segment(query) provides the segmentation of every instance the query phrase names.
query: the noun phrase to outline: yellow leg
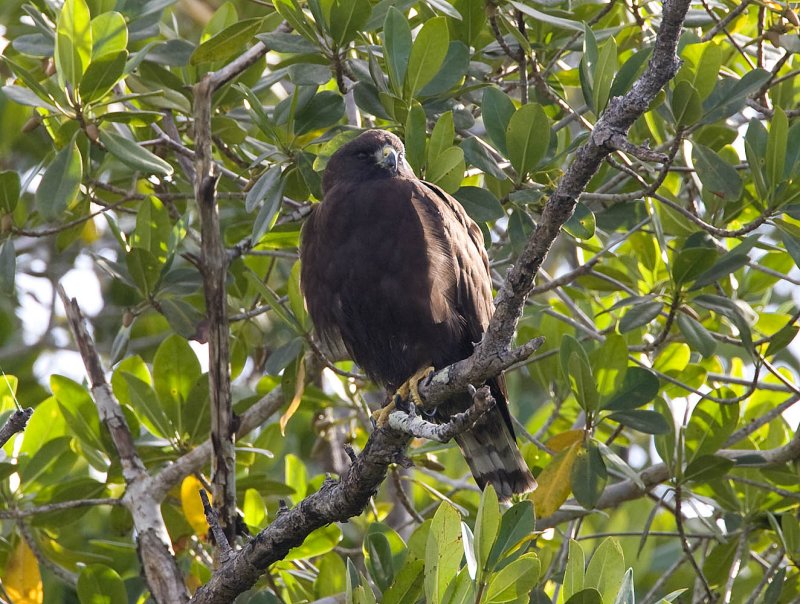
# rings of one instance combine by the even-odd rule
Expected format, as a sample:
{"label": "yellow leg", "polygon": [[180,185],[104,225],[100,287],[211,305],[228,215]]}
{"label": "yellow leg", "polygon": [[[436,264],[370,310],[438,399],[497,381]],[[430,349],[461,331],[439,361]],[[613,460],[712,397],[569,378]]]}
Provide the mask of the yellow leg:
{"label": "yellow leg", "polygon": [[378,428],[384,427],[388,421],[389,416],[396,408],[395,401],[399,398],[401,400],[406,400],[410,399],[416,406],[422,406],[422,400],[419,391],[419,383],[424,379],[434,372],[434,368],[429,366],[418,371],[398,388],[392,397],[392,400],[385,406],[380,409],[373,412],[372,416]]}

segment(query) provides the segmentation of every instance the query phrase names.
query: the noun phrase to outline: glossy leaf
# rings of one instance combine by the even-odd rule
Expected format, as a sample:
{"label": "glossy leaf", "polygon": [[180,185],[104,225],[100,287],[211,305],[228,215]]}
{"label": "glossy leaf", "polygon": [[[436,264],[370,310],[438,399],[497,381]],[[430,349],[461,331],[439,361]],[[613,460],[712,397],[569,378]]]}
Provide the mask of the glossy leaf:
{"label": "glossy leaf", "polygon": [[445,59],[449,45],[449,37],[446,19],[442,17],[435,17],[425,22],[415,38],[409,54],[404,86],[404,90],[408,96],[413,96],[429,82],[433,79]]}
{"label": "glossy leaf", "polygon": [[263,18],[252,18],[235,22],[201,44],[195,49],[190,58],[190,65],[198,65],[227,60],[242,52],[260,29],[263,22]]}
{"label": "glossy leaf", "polygon": [[585,508],[590,510],[594,508],[605,487],[607,479],[607,472],[605,464],[596,445],[589,440],[586,446],[579,449],[573,467],[571,475],[571,488],[576,500]]}
{"label": "glossy leaf", "polygon": [[16,171],[0,171],[0,210],[6,213],[12,213],[17,205],[20,195],[20,178]]}
{"label": "glossy leaf", "polygon": [[148,174],[157,174],[169,177],[173,172],[172,166],[168,163],[132,140],[112,132],[100,130],[100,140],[109,152],[125,165]]}
{"label": "glossy leaf", "polygon": [[424,588],[427,601],[436,604],[441,602],[450,581],[456,576],[463,554],[460,516],[456,509],[448,503],[442,503],[434,516],[427,540],[425,551],[425,569]]}
{"label": "glossy leaf", "polygon": [[46,170],[36,191],[36,207],[45,219],[52,220],[60,217],[74,202],[78,194],[83,174],[81,155],[75,142],[69,144],[59,151]]}
{"label": "glossy leaf", "polygon": [[92,35],[89,8],[84,0],[65,0],[58,17],[56,27],[55,58],[55,64],[61,88],[65,87],[67,83],[73,87],[77,87],[80,83],[84,72],[89,64],[92,53]]}
{"label": "glossy leaf", "polygon": [[128,57],[127,51],[122,50],[117,52],[102,55],[92,60],[83,77],[79,89],[81,100],[85,103],[91,103],[102,98],[109,93],[123,75]]}
{"label": "glossy leaf", "polygon": [[645,368],[635,366],[627,368],[621,388],[602,404],[601,408],[615,411],[630,410],[638,408],[651,401],[658,393],[660,384],[657,376],[651,371]]}
{"label": "glossy leaf", "polygon": [[518,174],[519,183],[528,172],[535,168],[544,156],[549,146],[550,134],[550,123],[542,107],[537,104],[527,104],[516,110],[509,120],[505,135],[509,158]]}

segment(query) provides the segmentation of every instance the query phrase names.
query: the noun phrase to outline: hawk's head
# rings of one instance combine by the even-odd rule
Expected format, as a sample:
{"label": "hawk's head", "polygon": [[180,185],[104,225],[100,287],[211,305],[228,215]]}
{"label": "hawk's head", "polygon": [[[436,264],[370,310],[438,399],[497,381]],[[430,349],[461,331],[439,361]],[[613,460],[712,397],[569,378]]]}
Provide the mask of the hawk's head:
{"label": "hawk's head", "polygon": [[389,178],[399,176],[414,178],[413,172],[405,160],[405,149],[402,142],[396,135],[384,130],[368,130],[338,149],[329,159],[323,178],[323,188],[326,192],[338,182],[360,182],[376,178]]}

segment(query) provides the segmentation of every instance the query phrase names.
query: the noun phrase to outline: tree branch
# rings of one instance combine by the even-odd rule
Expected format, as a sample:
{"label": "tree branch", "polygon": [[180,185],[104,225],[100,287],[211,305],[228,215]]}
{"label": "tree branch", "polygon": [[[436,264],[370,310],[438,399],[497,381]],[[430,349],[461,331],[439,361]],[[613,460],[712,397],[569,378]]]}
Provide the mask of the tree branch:
{"label": "tree branch", "polygon": [[18,409],[8,418],[0,430],[0,447],[4,446],[13,435],[23,431],[33,413],[33,408]]}
{"label": "tree branch", "polygon": [[122,472],[127,488],[122,500],[133,519],[137,543],[137,549],[143,568],[146,581],[154,599],[161,604],[173,604],[187,601],[189,595],[176,561],[160,508],[161,500],[155,497],[151,487],[151,480],[135,447],[133,438],[121,407],[105,377],[101,362],[93,341],[86,328],[85,322],[76,300],[69,298],[60,283],[57,289],[64,306],[72,334],[77,344],[89,378],[90,390],[101,420],[108,430],[122,467]]}

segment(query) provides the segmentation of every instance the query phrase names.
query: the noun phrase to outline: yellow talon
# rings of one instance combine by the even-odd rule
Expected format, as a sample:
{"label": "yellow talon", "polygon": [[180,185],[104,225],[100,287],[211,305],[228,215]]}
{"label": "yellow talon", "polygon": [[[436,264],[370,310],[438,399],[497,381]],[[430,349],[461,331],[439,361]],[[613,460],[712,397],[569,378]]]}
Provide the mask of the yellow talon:
{"label": "yellow talon", "polygon": [[382,428],[387,424],[389,416],[396,408],[395,401],[399,398],[401,400],[406,400],[410,399],[416,406],[422,406],[422,400],[419,391],[419,383],[434,372],[434,368],[430,366],[418,371],[399,387],[394,394],[390,402],[382,408],[373,412],[372,416],[378,428]]}
{"label": "yellow talon", "polygon": [[374,411],[371,416],[375,422],[376,428],[383,428],[388,422],[389,415],[396,409],[394,399],[383,407]]}
{"label": "yellow talon", "polygon": [[417,371],[405,384],[410,390],[411,398],[415,405],[419,407],[424,405],[419,392],[419,383],[434,372],[434,368],[430,366]]}

